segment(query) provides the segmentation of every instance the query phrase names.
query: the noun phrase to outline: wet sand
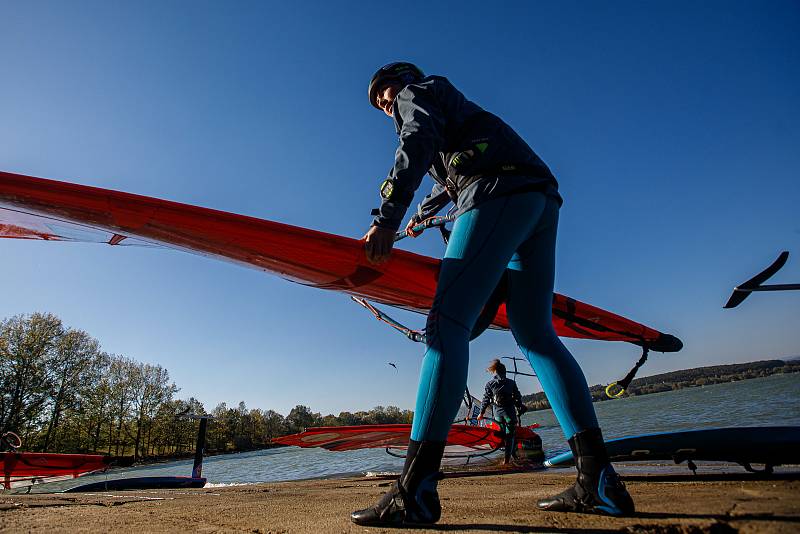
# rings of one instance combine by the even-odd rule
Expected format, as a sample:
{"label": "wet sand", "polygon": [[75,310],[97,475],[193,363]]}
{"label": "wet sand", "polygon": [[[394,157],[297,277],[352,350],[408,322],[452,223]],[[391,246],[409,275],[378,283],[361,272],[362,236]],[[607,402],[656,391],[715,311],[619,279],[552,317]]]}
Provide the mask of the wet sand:
{"label": "wet sand", "polygon": [[[413,530],[417,532],[602,532],[655,533],[800,532],[800,472],[779,474],[771,479],[746,474],[701,476],[632,474],[623,477],[638,506],[635,518],[610,518],[590,515],[540,512],[535,509],[534,500],[560,491],[575,479],[569,470],[446,478],[439,486],[444,510],[442,520],[435,528]],[[360,527],[349,522],[349,511],[372,505],[391,481],[360,478],[301,481],[191,490],[138,491],[88,494],[0,495],[0,532],[220,532],[283,533],[396,532],[403,530]]]}

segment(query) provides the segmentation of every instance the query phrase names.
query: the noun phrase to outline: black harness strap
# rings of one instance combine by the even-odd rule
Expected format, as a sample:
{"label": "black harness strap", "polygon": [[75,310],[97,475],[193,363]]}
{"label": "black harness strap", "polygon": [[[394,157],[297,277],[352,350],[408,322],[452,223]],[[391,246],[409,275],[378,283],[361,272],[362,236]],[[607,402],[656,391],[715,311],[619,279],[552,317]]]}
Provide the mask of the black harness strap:
{"label": "black harness strap", "polygon": [[606,395],[611,398],[616,398],[621,396],[630,385],[639,369],[647,360],[649,352],[649,347],[645,344],[643,347],[643,352],[641,357],[624,378],[617,382],[614,382],[608,385],[605,390]]}

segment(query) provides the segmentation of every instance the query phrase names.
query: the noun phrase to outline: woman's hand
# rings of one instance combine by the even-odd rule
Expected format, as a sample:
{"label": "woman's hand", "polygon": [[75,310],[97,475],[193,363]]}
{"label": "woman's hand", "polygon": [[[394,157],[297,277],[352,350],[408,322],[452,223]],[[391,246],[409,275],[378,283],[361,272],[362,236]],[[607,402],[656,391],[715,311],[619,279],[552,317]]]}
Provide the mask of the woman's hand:
{"label": "woman's hand", "polygon": [[406,235],[411,236],[409,237],[415,238],[419,236],[425,229],[415,232],[413,229],[415,225],[421,224],[420,223],[416,216],[412,216],[409,220],[406,226],[405,231]]}
{"label": "woman's hand", "polygon": [[365,244],[365,251],[367,259],[370,263],[378,265],[383,263],[389,259],[394,244],[395,234],[393,230],[376,226],[372,226],[364,236]]}

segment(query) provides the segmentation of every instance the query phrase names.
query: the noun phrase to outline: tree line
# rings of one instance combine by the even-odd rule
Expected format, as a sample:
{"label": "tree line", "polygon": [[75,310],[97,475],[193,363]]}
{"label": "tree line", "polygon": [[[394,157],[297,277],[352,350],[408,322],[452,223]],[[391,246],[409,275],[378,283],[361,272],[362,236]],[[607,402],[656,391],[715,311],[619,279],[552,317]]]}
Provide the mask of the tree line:
{"label": "tree line", "polygon": [[67,327],[57,316],[47,313],[13,316],[0,322],[0,431],[13,431],[23,439],[24,450],[38,452],[102,453],[119,456],[132,455],[136,459],[190,455],[194,450],[198,423],[188,415],[212,415],[207,434],[207,452],[229,452],[269,447],[272,438],[297,432],[311,426],[334,426],[368,424],[411,423],[413,412],[391,406],[353,413],[343,412],[337,416],[314,413],[308,406],[298,405],[284,416],[271,409],[248,409],[243,401],[233,408],[222,402],[209,412],[196,398],[176,399],[179,389],[162,366],[138,362],[128,357],[104,352],[99,342],[84,331]]}

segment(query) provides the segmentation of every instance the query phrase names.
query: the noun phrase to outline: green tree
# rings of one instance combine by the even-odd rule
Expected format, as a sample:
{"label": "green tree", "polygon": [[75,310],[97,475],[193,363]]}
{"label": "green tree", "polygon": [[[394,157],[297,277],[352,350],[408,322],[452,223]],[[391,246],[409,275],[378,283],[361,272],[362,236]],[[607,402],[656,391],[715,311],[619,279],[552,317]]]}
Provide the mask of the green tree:
{"label": "green tree", "polygon": [[265,439],[269,442],[272,438],[287,434],[287,425],[283,416],[273,410],[268,410],[264,412],[265,435]]}
{"label": "green tree", "polygon": [[315,426],[315,422],[320,418],[320,414],[316,414],[312,413],[309,407],[302,405],[296,405],[286,417],[286,421],[288,428],[292,433],[297,432],[301,432],[306,428]]}
{"label": "green tree", "polygon": [[[81,394],[86,391],[86,385],[94,385],[98,378],[97,374],[98,366],[101,355],[98,341],[89,336],[86,332],[79,330],[68,330],[59,337],[56,343],[54,353],[48,364],[49,383],[51,387],[49,394],[51,401],[50,417],[43,440],[42,450],[48,451],[56,437],[56,433],[63,411],[74,409],[80,401]],[[81,414],[72,414],[79,418]]]}
{"label": "green tree", "polygon": [[63,331],[61,320],[51,314],[36,313],[27,317],[19,315],[3,321],[0,325],[0,429],[12,430],[24,436],[28,435],[34,430],[50,399],[51,379],[48,373],[48,364],[55,346]]}
{"label": "green tree", "polygon": [[128,358],[117,356],[112,356],[108,372],[109,380],[109,395],[108,400],[111,406],[111,413],[107,420],[109,427],[108,454],[121,455],[125,450],[130,432],[128,428],[132,403],[134,374],[137,363]]}
{"label": "green tree", "polygon": [[135,426],[136,430],[134,441],[134,458],[137,459],[141,456],[143,435],[145,431],[149,429],[151,421],[162,404],[170,402],[174,394],[178,389],[174,383],[170,383],[168,372],[160,366],[139,363],[130,367],[130,385],[131,405],[136,418]]}

